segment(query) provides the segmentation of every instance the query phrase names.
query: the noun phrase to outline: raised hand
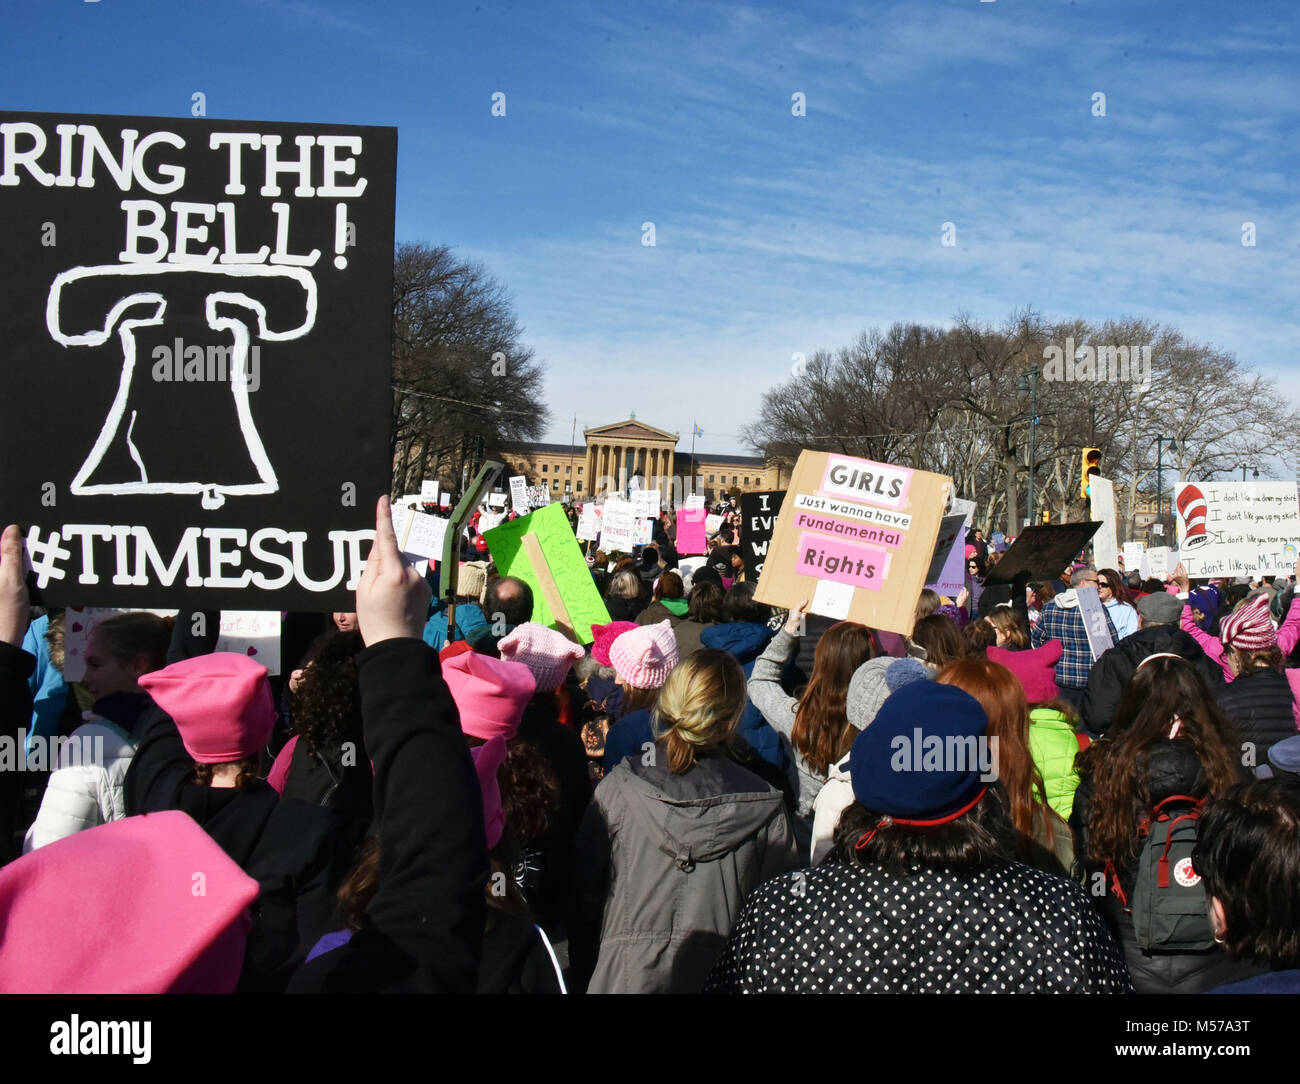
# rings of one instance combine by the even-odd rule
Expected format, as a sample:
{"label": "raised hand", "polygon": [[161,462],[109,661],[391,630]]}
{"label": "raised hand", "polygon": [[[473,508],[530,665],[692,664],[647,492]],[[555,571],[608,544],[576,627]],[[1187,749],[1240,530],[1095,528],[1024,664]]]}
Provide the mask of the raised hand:
{"label": "raised hand", "polygon": [[379,498],[376,508],[376,534],[356,594],[356,611],[359,630],[367,647],[390,638],[421,638],[431,596],[430,585],[402,556],[393,530],[388,496]]}

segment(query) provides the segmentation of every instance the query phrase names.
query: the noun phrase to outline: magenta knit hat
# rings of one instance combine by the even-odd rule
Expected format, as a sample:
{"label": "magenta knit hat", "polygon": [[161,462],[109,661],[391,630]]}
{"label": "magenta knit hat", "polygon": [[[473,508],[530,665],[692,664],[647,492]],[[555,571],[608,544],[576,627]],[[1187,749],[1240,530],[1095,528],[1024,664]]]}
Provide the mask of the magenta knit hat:
{"label": "magenta knit hat", "polygon": [[609,650],[612,666],[625,684],[637,689],[654,689],[662,687],[678,661],[678,647],[670,622],[666,620],[658,623],[635,627],[616,638]]}
{"label": "magenta knit hat", "polygon": [[1240,608],[1221,620],[1220,633],[1222,641],[1226,646],[1245,651],[1266,650],[1277,646],[1277,634],[1269,613],[1269,597],[1261,593],[1246,601]]}
{"label": "magenta knit hat", "polygon": [[266,668],[244,655],[231,652],[219,652],[186,659],[140,677],[139,683],[175,722],[186,750],[196,762],[207,764],[228,763],[257,755],[269,740],[276,717]]}
{"label": "magenta knit hat", "polygon": [[532,621],[518,626],[499,641],[498,650],[502,659],[520,663],[527,667],[535,679],[537,691],[552,692],[559,689],[574,662],[584,657],[584,649],[557,631]]}
{"label": "magenta knit hat", "polygon": [[1020,682],[1024,690],[1027,702],[1032,705],[1056,699],[1060,694],[1053,670],[1063,654],[1063,645],[1060,640],[1050,639],[1037,649],[1014,651],[992,646],[987,649],[986,655],[989,661],[1001,664],[1013,673]]}
{"label": "magenta knit hat", "polygon": [[499,735],[509,741],[517,733],[525,708],[536,692],[536,683],[528,668],[520,663],[505,661],[472,650],[443,661],[442,673],[459,711],[462,731],[468,735],[488,740]]}
{"label": "magenta knit hat", "polygon": [[5,919],[0,944],[0,993],[135,994],[234,992],[241,972],[251,919],[248,911],[260,888],[187,813],[168,811],[109,822],[43,846],[0,869],[0,913]]}
{"label": "magenta knit hat", "polygon": [[592,656],[601,666],[612,666],[610,655],[610,648],[614,640],[624,633],[640,627],[633,622],[625,621],[614,621],[604,625],[594,624],[590,627],[593,635]]}
{"label": "magenta knit hat", "polygon": [[504,812],[498,776],[498,770],[506,758],[507,744],[504,737],[498,735],[482,746],[473,748],[471,752],[482,795],[482,803],[487,847],[490,852],[499,844],[504,831]]}

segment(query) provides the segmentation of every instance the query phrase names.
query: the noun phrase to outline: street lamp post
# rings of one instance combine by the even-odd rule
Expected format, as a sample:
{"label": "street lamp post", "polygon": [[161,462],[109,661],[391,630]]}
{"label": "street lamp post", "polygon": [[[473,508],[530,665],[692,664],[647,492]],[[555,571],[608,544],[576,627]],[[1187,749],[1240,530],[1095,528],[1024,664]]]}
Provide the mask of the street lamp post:
{"label": "street lamp post", "polygon": [[[1241,465],[1242,477],[1242,481],[1246,482],[1246,473],[1248,465]],[[1253,469],[1253,479],[1259,479],[1259,471],[1256,465]]]}
{"label": "street lamp post", "polygon": [[1036,449],[1035,440],[1038,419],[1037,404],[1037,394],[1040,371],[1037,366],[1023,373],[1017,390],[1030,392],[1030,416],[1027,516],[1028,524],[1034,524],[1034,489]]}
{"label": "street lamp post", "polygon": [[1157,435],[1157,522],[1161,524],[1161,533],[1163,534],[1162,472],[1162,443],[1167,446],[1168,450],[1174,453],[1178,452],[1175,438],[1165,438]]}

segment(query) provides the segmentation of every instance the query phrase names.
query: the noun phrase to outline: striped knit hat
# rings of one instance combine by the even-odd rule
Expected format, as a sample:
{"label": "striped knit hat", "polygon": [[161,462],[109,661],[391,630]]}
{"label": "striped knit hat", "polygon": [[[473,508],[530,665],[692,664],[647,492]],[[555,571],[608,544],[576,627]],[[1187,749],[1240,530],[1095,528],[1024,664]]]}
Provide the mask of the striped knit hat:
{"label": "striped knit hat", "polygon": [[1220,626],[1221,639],[1226,646],[1245,651],[1267,650],[1277,646],[1277,633],[1270,616],[1269,598],[1261,593],[1249,599],[1240,608],[1222,619]]}

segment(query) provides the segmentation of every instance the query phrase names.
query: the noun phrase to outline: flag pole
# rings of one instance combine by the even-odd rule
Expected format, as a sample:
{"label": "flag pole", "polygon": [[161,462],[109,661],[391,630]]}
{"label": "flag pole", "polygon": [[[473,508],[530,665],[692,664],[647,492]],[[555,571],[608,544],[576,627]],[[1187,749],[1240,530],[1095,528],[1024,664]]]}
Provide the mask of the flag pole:
{"label": "flag pole", "polygon": [[692,427],[691,466],[691,494],[695,496],[696,490],[696,482],[695,453],[694,455],[696,434],[698,430],[698,425],[693,418]]}

